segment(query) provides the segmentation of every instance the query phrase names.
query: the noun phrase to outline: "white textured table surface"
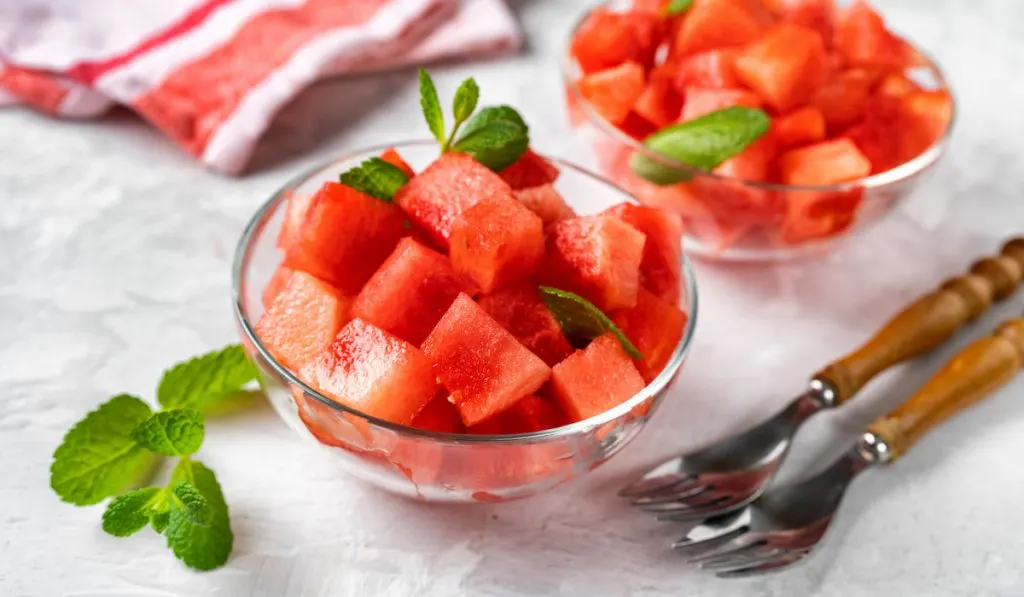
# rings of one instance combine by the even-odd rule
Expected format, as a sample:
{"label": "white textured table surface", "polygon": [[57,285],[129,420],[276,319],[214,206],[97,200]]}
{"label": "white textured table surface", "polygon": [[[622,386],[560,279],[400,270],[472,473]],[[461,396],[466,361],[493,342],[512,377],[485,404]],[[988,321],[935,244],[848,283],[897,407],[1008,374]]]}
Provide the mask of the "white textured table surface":
{"label": "white textured table surface", "polygon": [[[108,538],[99,528],[100,506],[80,509],[60,503],[47,486],[51,452],[68,426],[114,392],[129,391],[149,397],[165,364],[235,339],[229,299],[229,264],[235,241],[248,216],[273,189],[298,170],[346,149],[408,137],[408,130],[423,131],[410,72],[320,85],[288,109],[263,144],[254,175],[233,180],[206,173],[141,123],[123,113],[95,123],[60,123],[13,109],[0,115],[0,595],[446,596],[451,595],[747,596],[1024,595],[1024,471],[1024,379],[935,433],[890,469],[867,474],[854,484],[826,548],[804,566],[781,575],[746,581],[719,581],[687,568],[664,548],[679,530],[653,524],[613,496],[631,474],[675,450],[694,447],[767,416],[795,394],[813,369],[857,343],[899,305],[1024,228],[1024,47],[1019,42],[1024,5],[1001,0],[890,0],[884,6],[893,23],[940,57],[955,85],[963,111],[951,154],[929,186],[883,224],[821,261],[774,268],[698,265],[702,307],[696,343],[671,399],[645,433],[614,461],[577,483],[536,499],[496,506],[432,507],[392,497],[345,477],[327,455],[299,441],[267,407],[211,424],[201,457],[217,471],[228,497],[236,536],[235,554],[224,569],[202,575],[185,570],[152,532],[127,539]],[[487,99],[522,106],[542,151],[579,156],[564,121],[555,59],[565,30],[583,2],[522,0],[515,6],[530,37],[530,51],[507,61],[436,69],[445,90],[468,73],[475,74]],[[947,350],[888,377],[844,412],[821,416],[801,435],[786,475],[845,446],[866,422],[895,403],[951,354]],[[1019,295],[960,336],[960,345],[1024,305]]]}

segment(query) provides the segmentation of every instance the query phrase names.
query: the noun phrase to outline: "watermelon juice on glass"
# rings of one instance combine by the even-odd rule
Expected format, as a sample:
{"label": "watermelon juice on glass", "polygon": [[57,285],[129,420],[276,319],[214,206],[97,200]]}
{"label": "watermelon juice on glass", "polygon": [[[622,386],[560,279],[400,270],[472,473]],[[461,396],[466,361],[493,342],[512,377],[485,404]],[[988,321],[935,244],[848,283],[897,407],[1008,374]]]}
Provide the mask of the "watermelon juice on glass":
{"label": "watermelon juice on glass", "polygon": [[886,27],[881,16],[863,0],[620,0],[601,4],[582,16],[570,34],[562,65],[570,121],[606,176],[645,202],[682,215],[689,250],[719,259],[757,261],[791,258],[824,249],[884,215],[913,190],[945,151],[954,119],[954,102],[938,64]]}
{"label": "watermelon juice on glass", "polygon": [[455,92],[449,128],[429,74],[421,72],[422,105],[435,140],[403,143],[355,152],[304,175],[277,192],[254,216],[241,238],[234,266],[236,312],[244,343],[274,408],[295,431],[330,449],[353,473],[382,487],[420,499],[446,501],[500,501],[533,495],[589,471],[619,451],[648,422],[681,367],[694,330],[698,303],[692,273],[681,251],[681,221],[676,214],[640,205],[624,190],[572,164],[544,157],[530,150],[527,124],[507,105],[476,109],[478,89],[470,78]]}

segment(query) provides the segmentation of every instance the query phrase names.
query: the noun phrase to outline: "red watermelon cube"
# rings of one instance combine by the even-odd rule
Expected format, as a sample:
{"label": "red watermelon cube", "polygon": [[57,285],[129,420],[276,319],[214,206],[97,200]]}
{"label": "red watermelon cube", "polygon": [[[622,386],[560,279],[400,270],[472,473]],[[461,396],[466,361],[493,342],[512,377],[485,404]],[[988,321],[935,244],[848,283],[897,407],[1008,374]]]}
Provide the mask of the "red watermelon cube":
{"label": "red watermelon cube", "polygon": [[618,339],[613,334],[606,334],[591,342],[586,349],[577,351],[552,369],[551,376],[551,386],[554,397],[570,421],[581,421],[600,414],[630,399],[645,388],[644,381],[633,362],[626,353]]}
{"label": "red watermelon cube", "polygon": [[278,295],[283,291],[293,272],[294,271],[280,264],[276,269],[265,287],[261,297],[261,303],[264,309],[269,309]]}
{"label": "red watermelon cube", "polygon": [[650,382],[658,375],[667,364],[682,338],[688,316],[674,304],[665,301],[641,288],[639,292],[637,305],[632,308],[615,311],[612,315],[613,321],[643,355],[643,359],[634,362],[645,381]]}
{"label": "red watermelon cube", "polygon": [[771,29],[756,41],[743,49],[735,59],[734,68],[737,75],[744,84],[758,93],[766,103],[782,113],[805,104],[818,90],[827,78],[829,70],[828,57],[821,36],[812,29],[790,24],[784,24]]}
{"label": "red watermelon cube", "polygon": [[627,62],[615,67],[590,74],[579,80],[578,85],[580,92],[594,110],[611,123],[617,125],[623,123],[637,101],[645,90],[645,70],[638,62]]}
{"label": "red watermelon cube", "polygon": [[691,87],[717,89],[740,87],[740,82],[734,71],[734,62],[737,52],[735,48],[723,48],[698,53],[681,59],[676,67],[674,82],[677,90],[684,94],[686,89]]}
{"label": "red watermelon cube", "polygon": [[674,40],[673,51],[681,56],[731,46],[740,46],[752,41],[773,23],[772,16],[758,0],[695,0],[683,20]]}
{"label": "red watermelon cube", "polygon": [[682,221],[678,215],[659,208],[622,203],[604,212],[619,218],[646,235],[642,261],[640,265],[640,280],[641,286],[673,305],[679,302],[682,255],[681,241],[682,235]]}
{"label": "red watermelon cube", "polygon": [[874,93],[882,97],[886,97],[901,98],[912,92],[920,90],[920,87],[901,73],[889,73],[882,76],[875,86]]}
{"label": "red watermelon cube", "polygon": [[778,149],[784,150],[822,141],[826,136],[826,124],[824,116],[820,110],[812,106],[806,106],[772,120],[771,134],[774,139]]}
{"label": "red watermelon cube", "polygon": [[411,179],[416,175],[412,168],[401,156],[395,148],[389,148],[380,155],[381,159],[390,164],[395,166],[401,170]]}
{"label": "red watermelon cube", "polygon": [[788,151],[778,159],[782,180],[787,184],[802,186],[825,186],[854,180],[868,176],[871,172],[871,163],[850,139],[843,137]]}
{"label": "red watermelon cube", "polygon": [[686,89],[682,113],[680,118],[681,122],[689,121],[726,108],[737,106],[741,106],[753,108],[761,108],[762,100],[752,92],[741,89],[721,89],[692,87]]}
{"label": "red watermelon cube", "polygon": [[633,107],[634,112],[659,129],[676,121],[680,114],[682,106],[682,99],[671,78],[667,75],[656,76],[652,75],[647,85]]}
{"label": "red watermelon cube", "polygon": [[838,73],[820,89],[811,100],[811,104],[820,110],[826,122],[828,129],[834,131],[841,130],[859,120],[865,113],[872,87],[876,78],[873,72],[863,69],[849,69]]}
{"label": "red watermelon cube", "polygon": [[521,398],[537,391],[550,376],[550,368],[485,312],[467,295],[461,293],[422,345],[423,351],[433,362],[435,374],[449,391],[464,423],[468,426],[474,425],[508,408]]}
{"label": "red watermelon cube", "polygon": [[783,22],[799,25],[815,31],[820,35],[826,48],[832,46],[836,12],[834,0],[781,0],[781,14]]}
{"label": "red watermelon cube", "polygon": [[460,417],[458,411],[448,399],[447,391],[442,391],[423,408],[416,416],[412,422],[412,426],[420,429],[442,433],[461,433],[465,430]]}
{"label": "red watermelon cube", "polygon": [[592,12],[576,32],[571,43],[570,53],[577,60],[584,73],[591,73],[615,67],[623,63],[632,61],[644,64],[650,64],[660,42],[662,27],[659,16],[642,11],[634,12],[615,12],[605,8],[600,8]]}
{"label": "red watermelon cube", "polygon": [[889,31],[886,27],[883,18],[864,0],[855,0],[840,11],[837,17],[834,36],[835,48],[843,63],[848,66],[875,67],[893,71],[897,71],[918,66],[923,62],[919,53],[903,40]]}
{"label": "red watermelon cube", "polygon": [[552,367],[574,351],[554,317],[539,295],[536,286],[528,281],[479,298],[478,303],[482,309],[526,347]]}
{"label": "red watermelon cube", "polygon": [[575,213],[562,196],[551,183],[514,191],[514,197],[522,204],[539,217],[545,225],[562,220],[576,217]]}
{"label": "red watermelon cube", "polygon": [[532,275],[544,256],[544,232],[542,219],[513,198],[485,198],[464,211],[459,217],[452,230],[450,240],[450,252],[451,262],[456,271],[474,281],[484,293]]}
{"label": "red watermelon cube", "polygon": [[854,188],[849,190],[828,192],[808,191],[791,191],[787,193],[786,214],[781,227],[781,238],[785,243],[798,244],[832,237],[844,232],[850,228],[855,220],[857,211],[863,199],[863,188]]}
{"label": "red watermelon cube", "polygon": [[524,397],[507,410],[469,429],[468,433],[482,435],[498,435],[532,433],[558,427],[565,424],[565,418],[559,407],[553,403],[537,396],[532,395]]}
{"label": "red watermelon cube", "polygon": [[292,269],[307,272],[350,294],[356,293],[391,252],[404,233],[402,211],[395,206],[338,183],[326,182],[314,197],[306,214],[300,236],[287,249],[284,265]]}
{"label": "red watermelon cube", "polygon": [[306,213],[315,195],[292,195],[285,201],[283,221],[276,240],[276,246],[280,249],[286,251],[295,240],[301,237]]}
{"label": "red watermelon cube", "polygon": [[903,126],[903,112],[900,98],[879,96],[870,99],[866,105],[864,117],[861,121],[843,133],[844,137],[851,139],[872,165],[872,173],[880,173],[901,165],[903,158],[901,130]]}
{"label": "red watermelon cube", "polygon": [[539,275],[546,284],[582,295],[606,312],[635,305],[646,236],[618,218],[605,215],[584,217],[557,222],[549,226],[545,262]]}
{"label": "red watermelon cube", "polygon": [[411,238],[407,237],[401,240],[391,255],[370,279],[357,296],[352,306],[352,316],[360,318],[417,346],[424,340],[461,291],[472,291],[467,281],[456,273],[447,257],[428,248]]}
{"label": "red watermelon cube", "polygon": [[460,214],[478,201],[491,198],[511,198],[512,190],[499,176],[467,155],[446,153],[400,189],[394,200],[415,224],[427,231],[439,246],[447,248],[452,227]]}
{"label": "red watermelon cube", "polygon": [[437,390],[431,362],[419,349],[369,323],[357,318],[348,323],[339,333],[333,343],[316,359],[303,367],[302,374],[311,386],[332,400],[368,415],[403,425],[409,425],[420,411],[434,397]]}
{"label": "red watermelon cube", "polygon": [[497,173],[513,190],[525,189],[555,183],[560,173],[557,167],[548,160],[528,149],[516,162]]}
{"label": "red watermelon cube", "polygon": [[908,161],[926,150],[945,135],[951,121],[953,109],[952,100],[948,92],[944,90],[914,90],[901,97],[901,110],[903,126],[901,133],[901,161]]}
{"label": "red watermelon cube", "polygon": [[282,290],[256,324],[255,331],[260,340],[277,360],[293,371],[298,371],[308,362],[319,355],[334,339],[342,327],[349,319],[351,300],[335,288],[305,272],[296,271],[290,277]]}

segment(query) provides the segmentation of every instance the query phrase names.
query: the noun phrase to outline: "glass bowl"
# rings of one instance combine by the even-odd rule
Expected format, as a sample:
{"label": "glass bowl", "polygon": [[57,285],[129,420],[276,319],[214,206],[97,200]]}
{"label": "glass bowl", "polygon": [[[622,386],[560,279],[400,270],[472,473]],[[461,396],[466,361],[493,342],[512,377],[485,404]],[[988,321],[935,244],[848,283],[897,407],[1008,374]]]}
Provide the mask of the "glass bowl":
{"label": "glass bowl", "polygon": [[[674,211],[683,217],[687,250],[692,254],[728,261],[775,261],[821,253],[879,220],[918,187],[946,150],[956,117],[956,101],[940,68],[923,50],[915,47],[925,64],[906,73],[924,89],[947,91],[952,101],[953,111],[945,133],[923,153],[893,169],[850,182],[826,186],[799,186],[747,180],[697,169],[650,150],[637,139],[620,130],[595,111],[583,97],[576,83],[582,74],[569,49],[572,41],[583,22],[597,9],[623,10],[632,4],[626,0],[616,0],[595,5],[576,22],[562,52],[561,68],[570,123],[600,172],[644,203]],[[628,163],[636,153],[670,171],[674,170],[689,182],[659,186],[635,176]]]}
{"label": "glass bowl", "polygon": [[[684,362],[694,331],[697,314],[697,294],[693,272],[684,256],[680,307],[688,313],[688,322],[681,340],[664,370],[641,392],[616,407],[590,419],[542,432],[496,436],[437,433],[394,424],[343,406],[318,393],[272,357],[253,330],[262,312],[261,293],[283,256],[274,243],[283,218],[286,198],[314,193],[325,180],[337,180],[338,174],[385,150],[390,145],[359,151],[300,175],[274,194],[255,214],[241,236],[233,266],[233,288],[237,321],[245,349],[261,374],[261,385],[277,413],[295,432],[329,449],[345,469],[377,486],[410,497],[432,501],[502,501],[534,495],[588,472],[621,450],[641,430],[659,405]],[[580,215],[596,213],[618,203],[636,200],[610,182],[570,163],[552,158],[562,171],[555,186]],[[393,145],[411,166],[420,170],[436,158],[439,150],[434,140]]]}

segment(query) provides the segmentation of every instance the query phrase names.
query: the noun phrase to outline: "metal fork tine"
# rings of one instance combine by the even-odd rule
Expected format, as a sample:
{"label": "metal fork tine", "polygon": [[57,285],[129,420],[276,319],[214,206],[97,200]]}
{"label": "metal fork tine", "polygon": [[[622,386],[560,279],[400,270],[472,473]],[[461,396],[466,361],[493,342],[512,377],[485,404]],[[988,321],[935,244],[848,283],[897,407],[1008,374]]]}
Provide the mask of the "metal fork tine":
{"label": "metal fork tine", "polygon": [[667,490],[686,482],[693,480],[693,476],[679,470],[679,459],[673,459],[662,464],[653,469],[631,484],[620,491],[618,496],[626,498],[634,498]]}
{"label": "metal fork tine", "polygon": [[720,578],[741,578],[760,575],[783,570],[796,564],[805,558],[808,554],[810,550],[802,550],[794,552],[789,552],[774,559],[744,567],[717,572],[716,576]]}
{"label": "metal fork tine", "polygon": [[743,507],[747,503],[746,499],[727,498],[723,497],[698,508],[681,509],[675,512],[659,514],[656,519],[660,521],[671,522],[683,522],[697,520],[702,520],[727,514]]}
{"label": "metal fork tine", "polygon": [[672,501],[668,502],[649,504],[639,504],[638,507],[644,511],[656,514],[662,514],[673,513],[681,510],[690,509],[723,500],[728,499],[726,496],[715,496],[707,493],[714,487],[703,486],[700,490]]}
{"label": "metal fork tine", "polygon": [[731,529],[712,536],[693,541],[688,541],[682,540],[675,542],[672,546],[673,550],[684,557],[691,557],[716,548],[742,535],[748,531],[745,527],[738,529]]}
{"label": "metal fork tine", "polygon": [[720,572],[749,567],[774,560],[787,553],[787,550],[759,544],[746,551],[725,556],[719,560],[713,560],[702,563],[700,567],[704,570]]}
{"label": "metal fork tine", "polygon": [[730,556],[747,551],[762,544],[763,539],[758,534],[752,533],[746,533],[714,549],[710,550],[688,559],[687,563],[700,564],[710,561],[716,561],[721,559],[725,556]]}
{"label": "metal fork tine", "polygon": [[650,493],[634,499],[632,505],[640,507],[672,502],[698,495],[710,487],[694,478],[692,481],[675,486],[668,489]]}

